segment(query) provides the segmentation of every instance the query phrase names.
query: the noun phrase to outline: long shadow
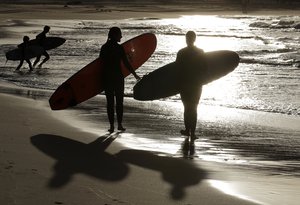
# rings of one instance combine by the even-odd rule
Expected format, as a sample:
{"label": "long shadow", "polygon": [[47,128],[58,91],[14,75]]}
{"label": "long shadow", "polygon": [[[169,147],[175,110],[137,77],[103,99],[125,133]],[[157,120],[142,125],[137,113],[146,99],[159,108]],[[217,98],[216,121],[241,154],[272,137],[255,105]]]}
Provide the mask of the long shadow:
{"label": "long shadow", "polygon": [[127,165],[116,157],[104,151],[116,137],[119,134],[113,135],[105,135],[100,137],[95,141],[89,144],[86,144],[66,138],[60,136],[44,134],[42,134],[31,137],[31,143],[41,151],[57,160],[56,164],[54,166],[54,174],[47,185],[51,188],[59,188],[64,186],[71,180],[73,175],[77,173],[81,173],[95,177],[103,180],[112,181],[118,181],[124,179],[128,175],[129,169]]}
{"label": "long shadow", "polygon": [[172,188],[170,194],[173,199],[178,200],[184,198],[186,194],[185,190],[187,187],[199,184],[202,180],[206,178],[207,174],[206,172],[195,165],[192,160],[187,160],[164,156],[159,156],[158,153],[148,152],[150,151],[134,150],[121,150],[116,156],[125,161],[132,164],[149,169],[161,172],[163,180],[171,184]]}
{"label": "long shadow", "polygon": [[56,164],[54,166],[54,175],[49,181],[48,186],[51,188],[59,188],[64,186],[71,181],[73,174],[80,173],[92,176],[96,178],[108,181],[118,181],[123,179],[128,175],[129,171],[128,163],[156,171],[161,172],[163,180],[169,183],[172,187],[169,195],[175,200],[179,200],[185,197],[187,187],[196,185],[206,178],[206,172],[195,165],[193,161],[171,157],[161,156],[157,153],[139,150],[122,150],[118,153],[114,155],[105,152],[106,148],[114,141],[118,134],[114,135],[105,135],[100,137],[90,144],[86,144],[60,136],[45,134],[42,134],[31,137],[31,143],[41,151],[46,154],[57,160]]}

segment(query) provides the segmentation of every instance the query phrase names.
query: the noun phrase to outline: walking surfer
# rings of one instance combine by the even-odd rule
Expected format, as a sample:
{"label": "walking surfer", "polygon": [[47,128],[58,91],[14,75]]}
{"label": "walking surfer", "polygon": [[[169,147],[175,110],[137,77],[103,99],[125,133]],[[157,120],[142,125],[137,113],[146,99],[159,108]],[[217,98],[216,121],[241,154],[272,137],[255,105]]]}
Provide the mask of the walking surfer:
{"label": "walking surfer", "polygon": [[[38,46],[39,44],[42,48],[46,38],[46,34],[50,31],[50,27],[48,26],[44,26],[44,28],[42,32],[36,36],[37,42],[38,40]],[[46,50],[45,49],[41,56],[40,54],[39,57],[38,55],[33,65],[34,68],[38,62],[39,62],[42,55],[44,55],[45,56],[44,60],[40,63],[38,67],[41,67],[44,63],[50,59],[50,57]]]}
{"label": "walking surfer", "polygon": [[116,101],[116,112],[117,116],[118,130],[123,131],[127,130],[122,126],[123,114],[123,110],[124,88],[124,77],[121,70],[121,62],[123,62],[126,68],[133,74],[136,79],[140,79],[140,77],[136,74],[134,70],[131,66],[128,60],[124,50],[122,46],[117,42],[120,42],[122,37],[121,29],[117,27],[113,27],[109,30],[107,42],[101,47],[100,54],[99,58],[103,59],[104,65],[103,77],[104,87],[107,103],[107,111],[110,127],[109,132],[114,132],[114,115],[115,99]]}
{"label": "walking surfer", "polygon": [[29,59],[25,57],[26,55],[26,49],[29,45],[29,40],[30,40],[28,36],[24,36],[23,39],[23,43],[19,44],[18,47],[19,48],[21,49],[22,53],[22,59],[21,57],[20,62],[16,69],[17,72],[22,66],[24,61],[25,60],[28,64],[31,72],[33,69],[30,59]]}
{"label": "walking surfer", "polygon": [[201,95],[202,90],[202,86],[198,76],[205,74],[206,70],[206,64],[204,58],[204,53],[202,49],[198,48],[194,45],[196,39],[196,35],[194,31],[189,31],[185,34],[187,47],[184,48],[178,51],[176,61],[179,65],[181,74],[180,85],[180,94],[184,107],[184,121],[185,129],[181,130],[181,134],[187,136],[191,136],[192,143],[196,138],[195,132],[197,121],[197,109]]}

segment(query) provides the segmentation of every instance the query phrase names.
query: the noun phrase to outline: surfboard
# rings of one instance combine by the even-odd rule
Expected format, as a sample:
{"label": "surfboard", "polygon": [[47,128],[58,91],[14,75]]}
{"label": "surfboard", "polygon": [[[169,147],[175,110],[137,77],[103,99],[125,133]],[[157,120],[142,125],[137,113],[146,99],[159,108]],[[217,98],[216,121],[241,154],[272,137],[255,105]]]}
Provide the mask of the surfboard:
{"label": "surfboard", "polygon": [[[59,86],[49,99],[49,103],[52,110],[60,110],[65,109],[69,107],[74,106],[95,96],[103,91],[103,83],[101,80],[101,76],[104,68],[103,64],[103,60],[100,58],[98,58],[93,61],[84,67]],[[156,48],[157,41],[155,35],[150,33],[146,33],[129,40],[122,44],[131,66],[135,69],[139,68],[142,64],[148,60]],[[128,76],[130,73],[126,68],[123,62],[121,66],[122,72],[124,77]]]}
{"label": "surfboard", "polygon": [[30,59],[38,56],[42,54],[44,50],[45,49],[40,46],[34,45],[32,45],[25,48],[25,53],[24,51],[25,56],[23,56],[22,49],[18,48],[14,49],[10,51],[6,52],[6,59],[9,60],[14,60],[12,61],[21,60],[22,58],[26,59]]}
{"label": "surfboard", "polygon": [[[59,37],[46,37],[46,38],[43,42],[41,46],[46,50],[50,50],[58,47],[65,43],[66,39]],[[39,45],[39,41],[37,39],[34,39],[29,41],[29,43],[32,45]]]}
{"label": "surfboard", "polygon": [[[133,89],[134,99],[142,101],[153,100],[169,97],[178,94],[180,91],[180,85],[179,81],[182,77],[182,72],[180,72],[180,67],[175,63],[177,62],[173,62],[161,67],[145,76],[135,85]],[[236,52],[225,50],[221,50],[219,51],[205,52],[205,60],[207,64],[207,69],[205,74],[200,74],[196,76],[199,81],[199,85],[203,85],[207,84],[224,76],[233,71],[238,65],[240,60],[239,56]]]}

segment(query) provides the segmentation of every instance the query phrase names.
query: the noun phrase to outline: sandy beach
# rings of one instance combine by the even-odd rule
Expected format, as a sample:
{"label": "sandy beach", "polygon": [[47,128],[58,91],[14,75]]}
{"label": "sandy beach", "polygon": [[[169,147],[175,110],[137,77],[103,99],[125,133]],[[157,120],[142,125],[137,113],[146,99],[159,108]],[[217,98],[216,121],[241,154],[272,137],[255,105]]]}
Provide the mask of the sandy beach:
{"label": "sandy beach", "polygon": [[[154,132],[151,134],[129,124],[129,130],[124,133],[115,133],[108,135],[106,131],[107,121],[101,120],[97,129],[93,124],[79,118],[80,114],[75,110],[69,110],[54,112],[50,110],[47,99],[51,93],[43,91],[18,87],[1,81],[0,107],[1,115],[1,153],[0,158],[1,170],[0,174],[1,182],[1,204],[143,204],[209,204],[216,205],[235,204],[240,205],[245,204],[283,204],[296,205],[299,198],[298,190],[299,180],[288,176],[263,174],[254,170],[202,160],[192,160],[186,159],[179,155],[170,155],[163,150],[159,151],[147,150],[147,143],[138,147],[125,146],[131,144],[128,136],[141,142],[145,135],[151,139],[161,135]],[[100,98],[100,104],[105,105],[104,98]],[[132,115],[134,111],[127,111],[126,115]],[[39,92],[38,99],[33,93]]]}
{"label": "sandy beach", "polygon": [[[54,114],[50,110],[46,100],[35,100],[8,94],[0,94],[1,110],[1,152],[0,161],[2,169],[0,173],[1,181],[1,204],[121,204],[250,204],[255,203],[225,194],[213,187],[209,182],[214,172],[219,169],[216,164],[213,169],[199,167],[189,160],[169,157],[161,157],[155,153],[127,148],[118,143],[118,138],[122,138],[122,133],[115,133],[108,139],[105,129],[98,129],[98,134],[89,130],[87,125],[70,117],[77,113],[68,111]],[[219,172],[217,176],[225,179],[226,175]],[[134,138],[136,130],[131,130],[132,134]],[[99,122],[99,124],[106,124],[106,122]],[[204,167],[210,167],[211,165],[204,165]]]}
{"label": "sandy beach", "polygon": [[[106,205],[123,204],[146,205],[167,204],[196,205],[200,204],[211,205],[248,205],[252,204],[297,205],[299,200],[299,177],[295,178],[284,174],[267,174],[251,169],[199,159],[185,159],[180,152],[175,154],[168,153],[164,150],[159,151],[147,150],[146,140],[142,144],[142,139],[158,138],[162,135],[173,136],[167,132],[153,131],[149,128],[154,123],[147,112],[142,112],[130,106],[133,99],[126,100],[127,131],[123,133],[116,132],[110,135],[106,131],[108,125],[105,112],[97,123],[85,120],[79,110],[71,109],[53,112],[47,103],[52,91],[20,87],[0,80],[0,127],[1,131],[0,146],[0,204],[19,204],[23,205],[32,204],[97,204]],[[96,20],[107,19],[140,18],[148,17],[152,18],[173,17],[183,14],[225,14],[224,10],[211,11],[195,9],[166,12],[157,12],[160,8],[145,8],[141,9],[129,8],[83,6],[43,5],[1,5],[0,12],[0,21],[27,19],[92,19]],[[242,111],[236,112],[229,117],[220,110],[220,114],[211,118],[223,120],[230,117],[235,120],[242,118],[244,123],[259,123],[274,128],[279,127],[294,132],[298,131],[297,121],[292,117],[273,117],[279,115],[264,115],[253,112]],[[298,10],[262,11],[255,11],[257,15],[273,14],[290,15],[297,14]],[[105,97],[99,96],[99,109],[105,109]],[[159,121],[167,127],[168,123],[173,123],[166,119],[156,119],[155,123]],[[141,142],[139,147],[130,147],[130,140]],[[137,116],[145,121],[137,125],[135,121],[130,119]],[[240,10],[230,10],[234,14],[241,14]],[[5,28],[0,34],[5,36]],[[152,107],[147,103],[144,107]]]}
{"label": "sandy beach", "polygon": [[[94,125],[77,117],[79,113],[75,110],[70,110],[55,112],[50,110],[47,100],[49,92],[21,88],[4,82],[0,84],[2,92],[7,94],[0,94],[1,110],[1,153],[0,160],[2,169],[0,173],[1,181],[1,204],[30,204],[34,203],[49,204],[186,204],[280,204],[297,204],[298,194],[297,188],[299,181],[291,177],[278,175],[273,176],[262,174],[254,170],[242,169],[238,167],[200,160],[189,160],[177,155],[172,156],[161,151],[146,150],[141,144],[140,148],[128,146],[128,137],[141,141],[145,134],[142,130],[129,124],[129,131],[122,133],[107,134],[106,129],[107,121],[100,121],[96,130]],[[148,138],[156,138],[159,134],[146,132]],[[33,94],[39,91],[38,98]],[[100,103],[104,106],[104,97]],[[129,111],[127,115],[134,114]]]}

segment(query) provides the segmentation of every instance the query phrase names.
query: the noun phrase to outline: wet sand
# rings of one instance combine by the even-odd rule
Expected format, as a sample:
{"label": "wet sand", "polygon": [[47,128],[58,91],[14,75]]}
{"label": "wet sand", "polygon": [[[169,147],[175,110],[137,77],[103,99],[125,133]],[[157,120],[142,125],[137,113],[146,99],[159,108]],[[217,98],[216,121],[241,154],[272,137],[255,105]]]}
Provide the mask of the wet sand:
{"label": "wet sand", "polygon": [[[212,186],[210,181],[215,174],[213,170],[219,170],[217,163],[212,170],[208,165],[199,166],[190,160],[165,156],[161,156],[154,152],[129,148],[121,145],[118,141],[125,133],[115,133],[108,138],[105,129],[91,130],[84,122],[76,120],[76,111],[61,111],[54,114],[49,108],[46,100],[36,100],[9,94],[0,94],[1,128],[1,153],[0,158],[1,170],[0,174],[1,182],[1,204],[117,204],[121,203],[130,204],[255,204],[247,200],[243,200],[233,196],[225,194]],[[131,130],[128,134],[138,138],[137,130]],[[218,178],[226,178],[226,174],[217,173]],[[106,122],[99,122],[99,124],[106,124]]]}
{"label": "wet sand", "polygon": [[[225,164],[198,159],[193,160],[184,158],[180,148],[176,154],[166,153],[166,144],[159,149],[155,150],[147,148],[148,139],[175,137],[167,134],[161,135],[158,130],[152,134],[139,128],[153,123],[146,113],[139,113],[145,120],[137,126],[129,122],[125,122],[129,129],[124,133],[115,133],[109,136],[106,131],[107,125],[106,119],[98,122],[99,126],[95,127],[93,123],[80,118],[80,111],[72,109],[54,112],[50,110],[47,100],[51,92],[32,89],[21,88],[2,82],[0,98],[1,126],[2,134],[0,139],[1,145],[0,163],[2,167],[0,174],[2,191],[0,196],[1,204],[30,204],[34,203],[49,204],[197,204],[266,204],[297,204],[298,199],[297,188],[299,181],[292,177],[279,175],[270,176],[257,170],[244,168],[230,164]],[[126,109],[126,115],[133,115],[138,111],[133,109]],[[138,146],[130,146],[131,139],[140,142]],[[104,97],[99,97],[100,104],[105,104]]]}

